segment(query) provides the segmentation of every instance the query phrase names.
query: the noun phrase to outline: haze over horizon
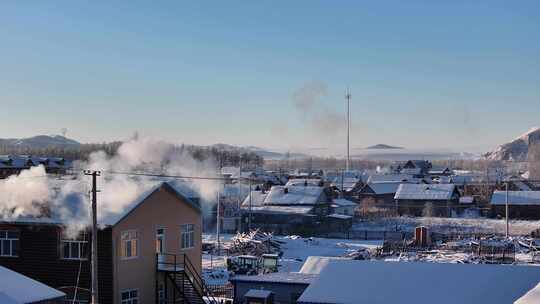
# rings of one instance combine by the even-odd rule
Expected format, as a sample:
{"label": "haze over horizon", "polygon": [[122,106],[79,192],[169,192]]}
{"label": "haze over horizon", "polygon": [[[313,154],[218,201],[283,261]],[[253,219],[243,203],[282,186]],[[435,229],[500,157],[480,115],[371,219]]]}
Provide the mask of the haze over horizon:
{"label": "haze over horizon", "polygon": [[292,150],[320,148],[343,152],[345,144],[344,114],[346,109],[344,96],[347,86],[351,89],[352,147],[365,147],[379,143],[415,149],[450,149],[454,151],[486,152],[540,124],[540,39],[540,2],[523,0],[517,4],[493,1],[435,3],[420,1],[374,3],[350,1],[339,3],[303,1],[277,3],[269,1],[242,2],[235,5],[202,1],[177,3],[170,1],[159,6],[135,2],[131,3],[13,2],[0,4],[0,16],[5,24],[0,29],[0,65],[4,73],[0,74],[0,138],[26,137],[42,134],[59,134],[62,127],[68,129],[67,136],[83,142],[98,142],[127,139],[136,131],[143,135],[175,142],[203,145],[219,143]]}

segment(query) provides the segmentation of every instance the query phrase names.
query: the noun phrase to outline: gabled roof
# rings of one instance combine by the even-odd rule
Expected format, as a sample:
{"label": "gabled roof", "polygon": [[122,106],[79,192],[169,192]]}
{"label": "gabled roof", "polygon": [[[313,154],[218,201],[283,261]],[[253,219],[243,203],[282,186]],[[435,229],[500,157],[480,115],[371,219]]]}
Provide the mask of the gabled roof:
{"label": "gabled roof", "polygon": [[398,182],[392,181],[390,182],[374,182],[366,184],[361,191],[361,193],[371,193],[379,195],[390,194],[394,194],[396,193],[399,186],[402,182]]}
{"label": "gabled roof", "polygon": [[320,273],[319,278],[309,285],[299,299],[297,303],[340,303],[344,304],[363,303],[393,304],[398,303],[430,304],[434,303],[443,304],[471,304],[486,303],[495,304],[512,303],[522,296],[540,281],[540,272],[537,267],[531,266],[427,263],[342,260],[331,260],[328,264]]}
{"label": "gabled roof", "polygon": [[0,266],[0,303],[5,304],[21,304],[39,302],[58,299],[65,297],[65,293],[61,292],[46,285],[2,266]]}
{"label": "gabled roof", "polygon": [[455,185],[451,184],[401,184],[398,189],[394,198],[397,200],[452,200],[455,192]]}
{"label": "gabled roof", "polygon": [[347,258],[339,257],[333,257],[313,256],[309,256],[304,263],[299,272],[299,273],[306,274],[315,275],[319,275],[324,268],[329,264],[331,260],[344,260]]}
{"label": "gabled roof", "polygon": [[323,193],[324,188],[317,186],[273,186],[265,199],[264,204],[267,205],[313,205],[318,204]]}
{"label": "gabled roof", "polygon": [[[251,206],[260,206],[264,205],[264,202],[268,194],[268,192],[256,191],[251,191]],[[249,207],[250,203],[250,195],[248,194],[244,200],[242,204],[242,207]]]}
{"label": "gabled roof", "polygon": [[156,192],[163,189],[171,193],[183,202],[187,203],[191,207],[200,213],[201,211],[200,205],[196,203],[191,199],[185,196],[175,187],[169,182],[161,182],[145,192],[139,196],[139,198],[134,201],[120,213],[118,213],[102,218],[100,222],[101,225],[109,225],[114,226],[125,218],[134,210],[141,205],[150,197]]}
{"label": "gabled roof", "polygon": [[[508,199],[509,205],[540,205],[540,191],[508,191]],[[492,205],[506,205],[506,191],[495,191],[492,196],[491,201]]]}

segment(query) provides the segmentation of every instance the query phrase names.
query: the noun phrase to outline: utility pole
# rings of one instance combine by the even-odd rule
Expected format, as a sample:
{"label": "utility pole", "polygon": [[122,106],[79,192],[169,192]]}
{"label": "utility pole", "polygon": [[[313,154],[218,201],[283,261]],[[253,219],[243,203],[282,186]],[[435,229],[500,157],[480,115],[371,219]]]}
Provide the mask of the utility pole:
{"label": "utility pole", "polygon": [[349,89],[350,88],[347,88],[346,97],[345,95],[347,102],[347,151],[346,166],[346,170],[349,171],[350,167],[350,101],[351,95]]}
{"label": "utility pole", "polygon": [[219,255],[220,249],[220,213],[221,209],[220,198],[220,192],[218,188],[217,195],[217,213],[216,220],[217,218],[216,228],[217,246],[218,255]]}
{"label": "utility pole", "polygon": [[100,171],[85,170],[83,174],[92,176],[92,236],[91,257],[91,304],[98,304],[98,265],[97,242],[98,242],[97,237],[98,232],[97,227],[97,177],[101,175]]}
{"label": "utility pole", "polygon": [[506,237],[508,240],[509,236],[509,194],[508,185],[508,181],[506,181],[505,186],[506,193],[505,198],[505,206],[506,224]]}
{"label": "utility pole", "polygon": [[251,230],[252,212],[252,181],[250,176],[249,179],[249,210],[248,227],[248,232],[252,231]]}

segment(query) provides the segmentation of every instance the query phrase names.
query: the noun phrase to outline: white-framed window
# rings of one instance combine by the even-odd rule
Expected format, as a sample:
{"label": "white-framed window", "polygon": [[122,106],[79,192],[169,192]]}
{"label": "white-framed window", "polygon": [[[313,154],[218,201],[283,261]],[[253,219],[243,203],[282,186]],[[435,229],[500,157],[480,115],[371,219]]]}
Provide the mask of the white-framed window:
{"label": "white-framed window", "polygon": [[63,259],[72,260],[88,260],[88,241],[84,240],[75,240],[65,239],[61,241],[62,257]]}
{"label": "white-framed window", "polygon": [[163,228],[157,228],[156,231],[156,253],[161,254],[161,253],[165,253],[165,229]]}
{"label": "white-framed window", "polygon": [[185,224],[181,226],[181,249],[186,249],[194,247],[194,224]]}
{"label": "white-framed window", "polygon": [[19,252],[20,232],[13,230],[0,230],[0,256],[5,257],[18,257]]}
{"label": "white-framed window", "polygon": [[139,303],[138,298],[138,291],[137,289],[133,289],[131,290],[126,290],[121,292],[121,304],[137,304]]}
{"label": "white-framed window", "polygon": [[130,231],[123,231],[121,234],[121,257],[125,259],[136,258],[138,255],[138,236],[137,231],[133,230],[128,230]]}

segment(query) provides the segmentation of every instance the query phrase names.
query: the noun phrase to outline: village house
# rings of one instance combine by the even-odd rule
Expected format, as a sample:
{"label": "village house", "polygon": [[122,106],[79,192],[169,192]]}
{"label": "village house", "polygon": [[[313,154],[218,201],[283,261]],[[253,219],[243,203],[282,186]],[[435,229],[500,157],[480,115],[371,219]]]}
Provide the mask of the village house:
{"label": "village house", "polygon": [[375,206],[386,207],[394,206],[394,197],[400,184],[403,183],[400,181],[384,181],[380,182],[369,182],[360,190],[359,194],[359,198],[360,202],[367,200],[372,200]]}
{"label": "village house", "polygon": [[352,224],[351,216],[333,214],[331,192],[329,188],[321,186],[321,179],[292,179],[284,186],[274,186],[267,192],[263,190],[254,192],[247,196],[242,205],[243,215],[242,223],[245,229],[256,228],[280,234],[288,233],[305,234],[336,230],[342,231],[348,229]]}
{"label": "village house", "polygon": [[[202,297],[208,293],[201,278],[201,235],[202,223],[200,206],[194,197],[177,184],[166,182],[161,182],[143,194],[120,213],[106,216],[99,221],[100,228],[98,233],[99,303],[129,304],[134,303],[182,303],[186,300],[191,303],[202,303]],[[71,301],[77,293],[76,303],[84,303],[89,300],[90,274],[89,250],[91,246],[91,236],[85,231],[76,238],[70,238],[63,233],[64,223],[48,218],[4,220],[0,225],[1,252],[0,264],[64,292]]]}
{"label": "village house", "polygon": [[0,179],[6,178],[6,177],[19,174],[22,170],[26,170],[32,167],[41,165],[44,166],[46,172],[52,174],[65,174],[71,167],[71,162],[63,158],[57,157],[36,157],[24,155],[0,155]]}
{"label": "village house", "polygon": [[403,165],[402,172],[404,168],[405,169],[419,169],[419,174],[426,175],[432,167],[432,165],[429,161],[425,160],[409,160]]}
{"label": "village house", "polygon": [[459,193],[454,184],[401,184],[398,189],[394,198],[399,215],[428,216],[442,216],[447,217],[452,215],[452,211],[454,211],[458,205],[459,197]]}
{"label": "village house", "polygon": [[[508,191],[509,217],[513,219],[540,219],[540,191]],[[495,191],[492,196],[490,201],[492,209],[493,216],[502,217],[506,217],[506,191]]]}

